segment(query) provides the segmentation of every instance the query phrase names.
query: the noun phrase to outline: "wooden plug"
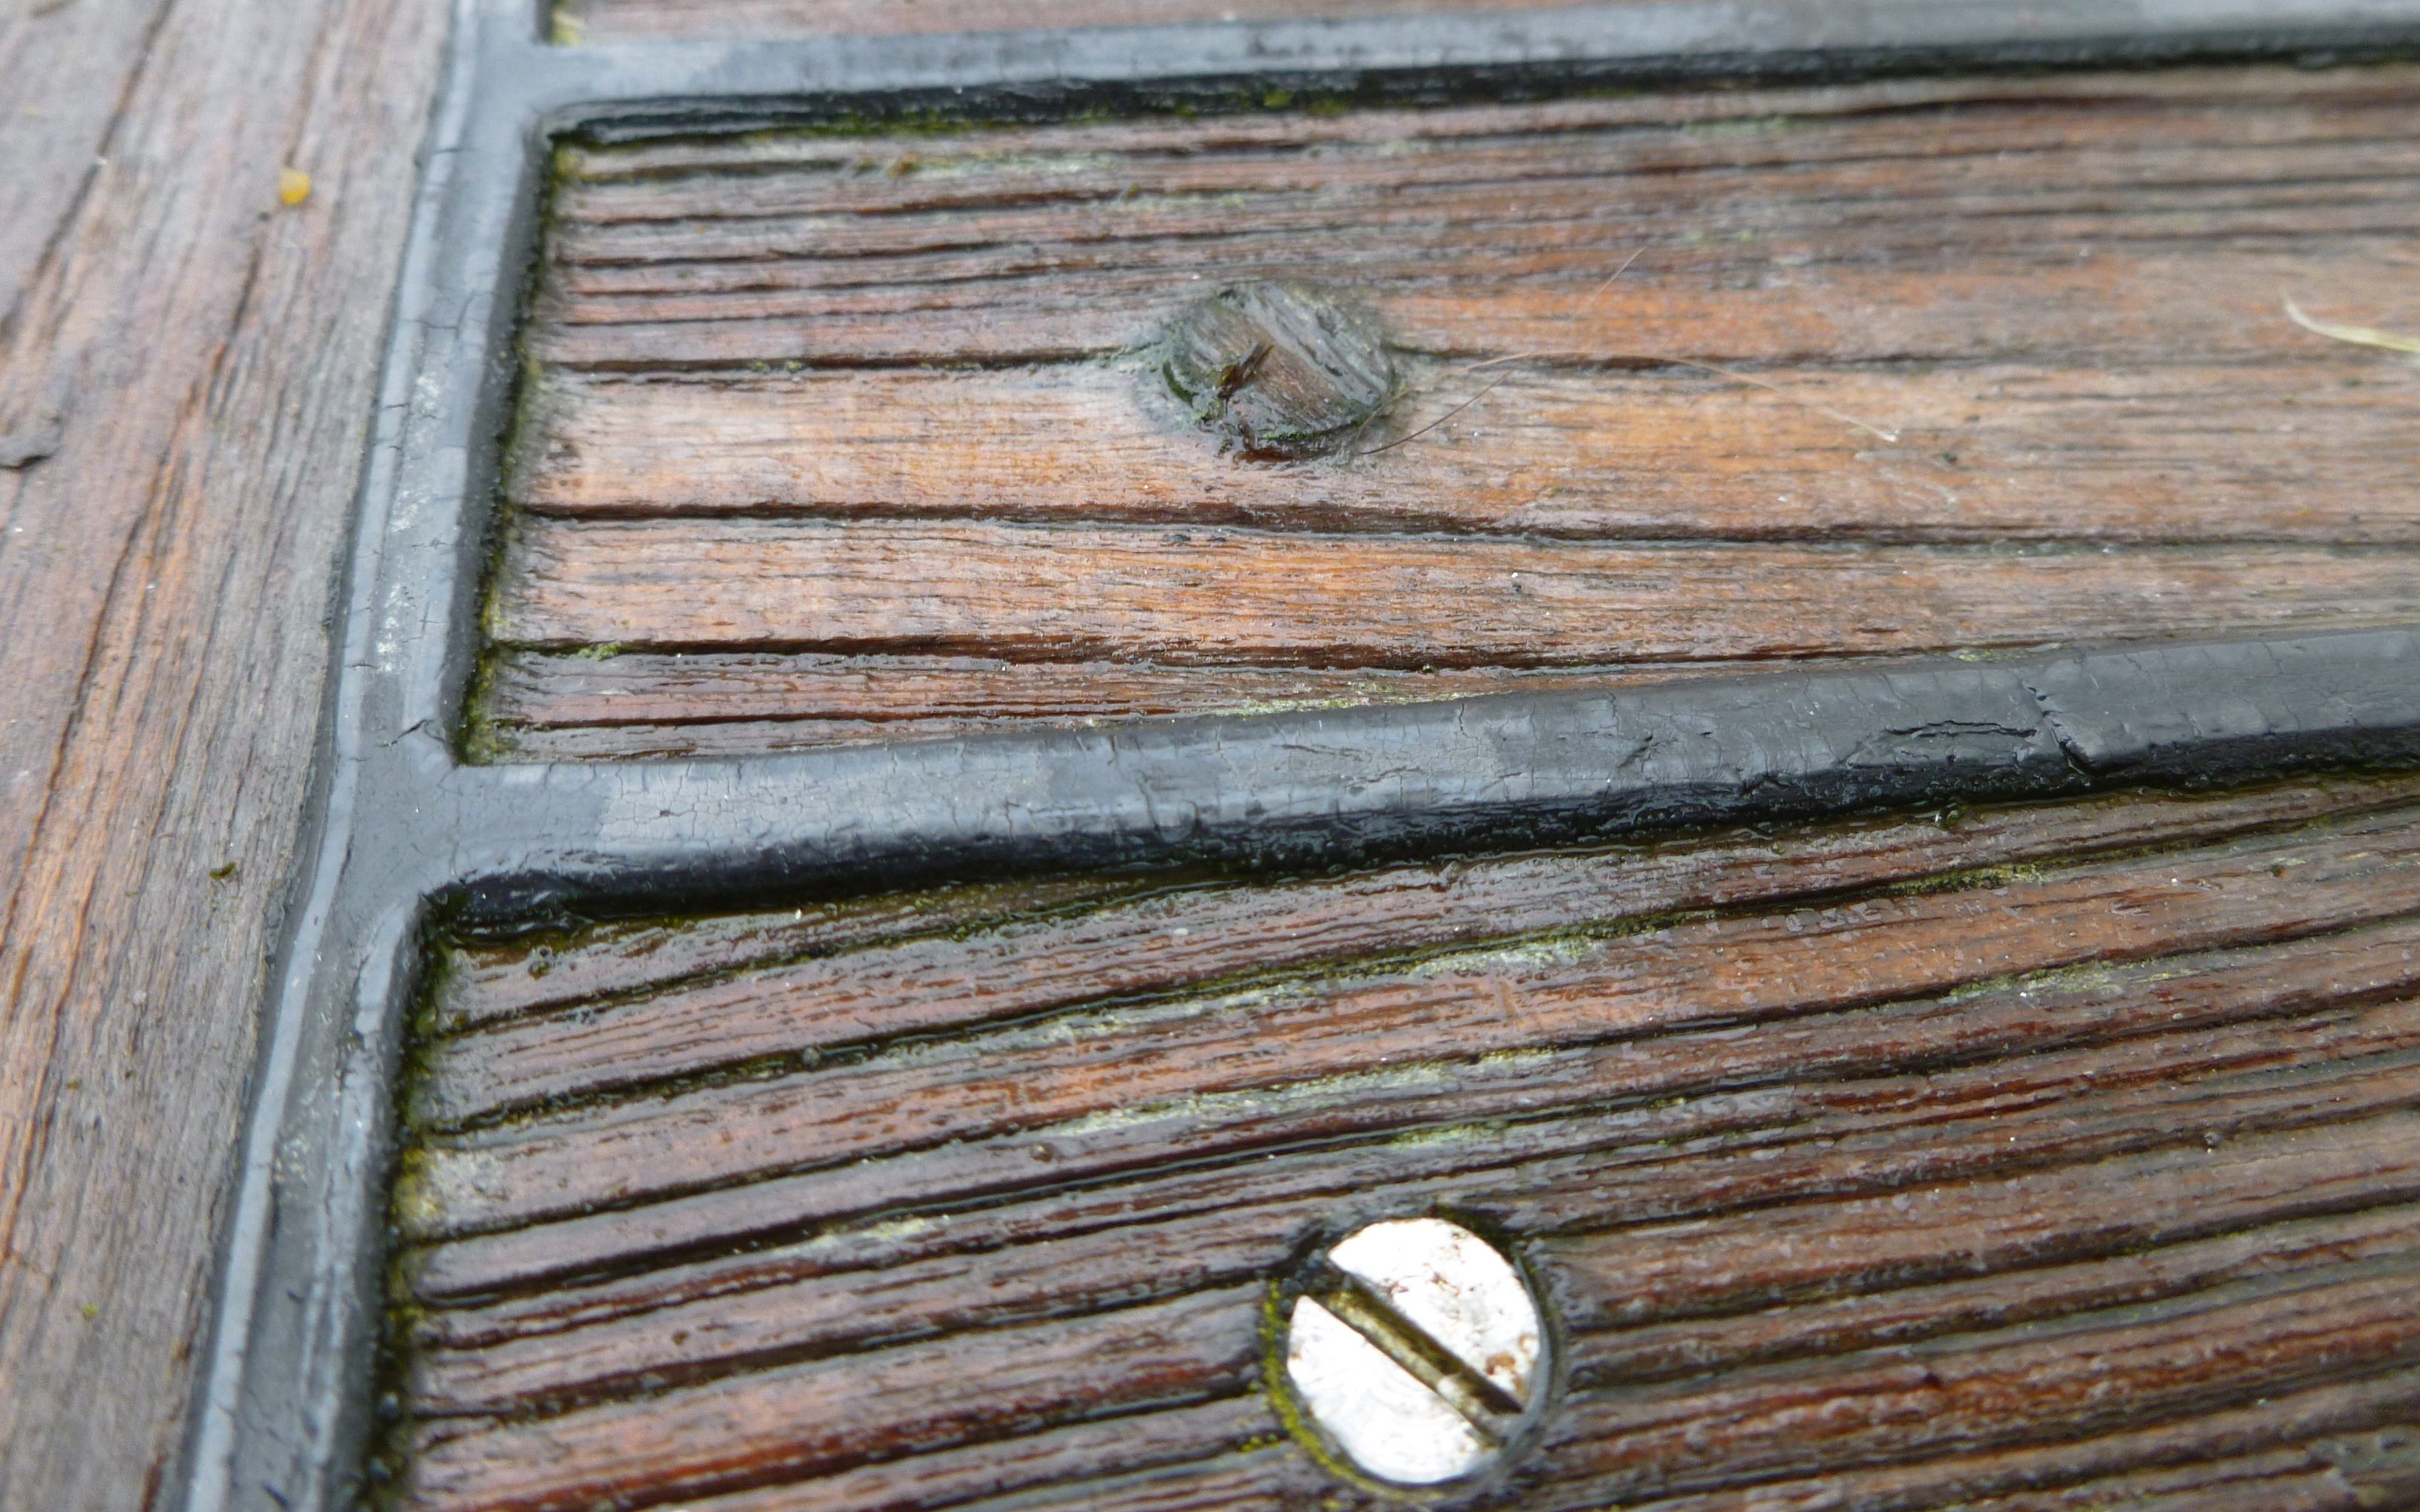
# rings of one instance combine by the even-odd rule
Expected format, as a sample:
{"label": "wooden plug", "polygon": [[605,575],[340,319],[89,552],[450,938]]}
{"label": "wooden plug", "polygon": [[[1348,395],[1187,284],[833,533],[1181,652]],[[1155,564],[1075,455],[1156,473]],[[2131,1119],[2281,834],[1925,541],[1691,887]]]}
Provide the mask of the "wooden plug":
{"label": "wooden plug", "polygon": [[1218,434],[1227,447],[1257,460],[1295,460],[1331,453],[1384,411],[1401,392],[1395,365],[1377,327],[1325,292],[1297,283],[1254,282],[1226,287],[1181,311],[1166,329],[1160,369],[1169,387],[1205,428]]}

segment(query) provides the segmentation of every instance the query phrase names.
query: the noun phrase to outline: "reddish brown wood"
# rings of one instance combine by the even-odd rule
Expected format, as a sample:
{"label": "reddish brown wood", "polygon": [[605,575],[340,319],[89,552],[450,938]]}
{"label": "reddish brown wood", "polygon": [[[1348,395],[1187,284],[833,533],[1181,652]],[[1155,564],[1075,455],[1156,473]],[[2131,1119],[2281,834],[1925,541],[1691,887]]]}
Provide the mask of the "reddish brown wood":
{"label": "reddish brown wood", "polygon": [[1566,1395],[1493,1506],[1815,1504],[1934,1506],[1993,1498],[2146,1496],[2318,1507],[2397,1493],[2416,1459],[2391,1433],[2420,1396],[2420,841],[2406,779],[2180,798],[2124,797],[1982,811],[1948,825],[1889,822],[1273,884],[1194,877],[1158,893],[1062,898],[1046,918],[1001,917],[991,895],[860,904],[853,939],[760,914],[718,926],[624,925],[546,942],[557,971],[597,951],[600,995],[530,999],[504,945],[455,976],[453,1033],[425,1060],[424,1107],[490,1118],[532,1087],[564,1099],[488,1128],[421,1129],[397,1213],[410,1229],[409,1506],[505,1508],[699,1500],[724,1512],[987,1504],[1218,1508],[1368,1504],[1288,1441],[1261,1387],[1261,1299],[1309,1242],[1364,1217],[1445,1206],[1512,1237],[1563,1323]]}
{"label": "reddish brown wood", "polygon": [[[1734,1211],[1678,1224],[1555,1238],[1532,1253],[1553,1276],[1567,1325],[1620,1333],[1586,1350],[1590,1380],[1637,1381],[1889,1344],[2186,1293],[2224,1281],[2414,1252],[2420,1209],[2290,1222],[2304,1215],[2420,1197],[2420,1123],[2395,1115],[2330,1130],[2256,1135],[2219,1149],[2163,1149],[2102,1164],[1874,1197]],[[1001,1253],[978,1249],[683,1295],[659,1285],[643,1311],[627,1297],[612,1309],[578,1290],[432,1319],[414,1385],[424,1412],[506,1412],[729,1372],[752,1361],[825,1352],[1132,1302],[1264,1277],[1325,1214],[1324,1194],[1039,1240]]]}
{"label": "reddish brown wood", "polygon": [[876,1458],[1037,1427],[1121,1406],[1176,1405],[1248,1387],[1260,1361],[1258,1288],[1202,1291],[1172,1303],[972,1337],[944,1355],[910,1353],[869,1360],[843,1357],[473,1433],[430,1432],[412,1461],[413,1505],[541,1512],[587,1508],[609,1497],[646,1503],[836,1468]]}
{"label": "reddish brown wood", "polygon": [[[1106,364],[942,372],[807,371],[784,375],[556,375],[539,392],[553,465],[528,469],[530,507],[578,517],[804,511],[845,517],[906,514],[1322,530],[1435,530],[1567,537],[1986,541],[2420,543],[2420,513],[2398,499],[2297,487],[2293,471],[2313,461],[2304,447],[2275,441],[2282,423],[2329,438],[2328,476],[2383,490],[2393,473],[2393,440],[2412,420],[2410,385],[2348,373],[2342,359],[2276,337],[2257,367],[2152,365],[2090,372],[2037,362],[1798,380],[1802,394],[1898,429],[1896,447],[1816,410],[1706,374],[1573,368],[1429,377],[1440,399],[1404,410],[1398,432],[1485,388],[1486,399],[1415,442],[1360,459],[1271,466],[1220,456],[1138,404],[1135,375]],[[2230,448],[2215,439],[2232,431],[2271,439]]]}
{"label": "reddish brown wood", "polygon": [[786,646],[1071,659],[1121,656],[1207,665],[1541,666],[1895,652],[2398,622],[2420,594],[2420,554],[2274,547],[2071,549],[2023,554],[1917,548],[1735,546],[1641,548],[1563,542],[973,523],[789,523],[667,520],[572,525],[531,518],[507,549],[493,626],[516,645],[566,649],[591,644],[738,650]]}
{"label": "reddish brown wood", "polygon": [[2383,818],[2329,837],[2252,842],[2190,856],[2087,866],[1983,891],[1928,893],[1761,918],[1682,925],[1615,944],[1566,944],[1537,958],[1478,959],[1414,971],[1373,969],[1316,989],[1208,995],[1142,1018],[1152,1031],[1141,1046],[1116,1033],[1117,1016],[1085,1025],[1086,1034],[1016,1028],[872,1058],[837,1079],[814,1072],[667,1092],[639,1106],[579,1106],[429,1144],[415,1178],[413,1208],[445,1215],[438,1233],[471,1231],[689,1191],[891,1150],[970,1139],[1217,1093],[1237,1094],[1316,1078],[1370,1074],[1440,1041],[1471,1057],[1716,1021],[1736,1021],[1935,991],[2013,972],[2210,948],[2237,938],[2386,918],[2420,907],[2420,827]]}
{"label": "reddish brown wood", "polygon": [[[2133,1227],[2151,1253],[2118,1254],[2003,1274],[1978,1257],[1973,1278],[1910,1286],[1899,1275],[1881,1275],[1855,1284],[1891,1289],[1842,1296],[1821,1306],[1804,1306],[1631,1329],[1590,1346],[1590,1367],[1604,1381],[1671,1379],[1725,1366],[1895,1344],[1964,1330],[2054,1318],[2083,1308],[2133,1305],[2250,1277],[2286,1273],[2308,1265],[2398,1259],[2409,1256],[2420,1235],[2420,1210],[2408,1206],[2295,1222],[2274,1223],[2276,1212],[2325,1206],[2289,1192],[2270,1213],[2250,1213],[2244,1230],[2179,1242],[2176,1235],[2226,1226],[2225,1212],[2248,1213],[2246,1205],[2228,1206],[2212,1214],[2184,1213],[2169,1233],[2153,1235],[2151,1224],[2116,1223],[2097,1197],[2091,1212],[2078,1214],[2078,1228]],[[2153,1179],[2130,1190],[2121,1172],[2105,1194],[2107,1200],[2142,1199],[2164,1211],[2172,1194],[2196,1190],[2199,1161],[2190,1154],[2155,1156]],[[1574,1259],[1589,1254],[1608,1270],[1630,1241],[1567,1245]],[[1754,1237],[1754,1221],[1691,1226],[1710,1240]],[[2379,1129],[2399,1154],[2411,1148],[2409,1124],[2385,1120]],[[2035,1214],[1997,1212],[1981,1217],[2027,1226],[2044,1222]],[[2247,1144],[2311,1145],[2310,1135],[2299,1133]],[[1855,1242],[1878,1242],[1870,1222]],[[2342,1193],[2344,1169],[2337,1163],[2330,1174]],[[2397,1191],[2397,1170],[2380,1188]],[[2331,1165],[2332,1150],[2311,1164]]]}
{"label": "reddish brown wood", "polygon": [[2420,1274],[2407,1262],[2382,1275],[2320,1271],[2289,1286],[2248,1284],[2123,1312],[2043,1336],[2024,1329],[1960,1337],[1947,1348],[1920,1348],[1819,1372],[1743,1370],[1712,1385],[1670,1393],[1575,1393],[1567,1428],[1544,1451],[1571,1479],[1544,1501],[1567,1505],[1801,1474],[2047,1438],[2109,1433],[2326,1378],[2410,1365],[2420,1350],[2420,1329],[2411,1321],[2420,1302]]}
{"label": "reddish brown wood", "polygon": [[[2394,1504],[2411,1476],[2407,1423],[2420,1405],[2420,1372],[2397,1371],[2357,1384],[2301,1390],[2205,1416],[2062,1444],[1955,1456],[1923,1465],[1829,1473],[1820,1478],[1658,1501],[1656,1512],[1744,1512],[1753,1495],[1758,1505],[1807,1509],[1862,1498],[1881,1506],[2002,1505],[1974,1498],[2005,1491],[2012,1508],[2095,1508],[2137,1489],[2154,1493],[2148,1505],[2167,1512],[2214,1505],[2253,1509],[2305,1507],[2332,1511]],[[2212,1489],[2224,1495],[2239,1489],[2240,1500],[2204,1501]]]}
{"label": "reddish brown wood", "polygon": [[[1095,998],[1155,995],[1368,956],[1428,952],[1494,937],[1612,927],[1689,909],[1763,903],[1919,876],[1951,859],[1970,867],[2209,839],[2409,799],[2420,784],[2393,780],[2262,791],[2219,801],[2131,796],[2068,809],[1998,810],[1955,824],[1853,825],[1784,844],[1761,841],[1404,868],[1343,881],[1161,893],[1048,921],[1002,922],[1015,901],[1032,908],[1082,900],[1082,884],[968,891],[899,905],[827,905],[784,927],[755,918],[692,926],[674,935],[644,926],[611,926],[582,941],[485,952],[448,976],[440,1024],[485,1029],[433,1045],[419,1115],[440,1126],[782,1057],[808,1057],[905,1033],[961,1029]],[[563,981],[545,1016],[504,1014],[552,982],[558,969],[595,985]],[[743,942],[759,960],[814,951],[810,959],[726,975]],[[661,985],[643,998],[615,999],[649,978]],[[956,932],[978,922],[995,925],[970,939]]]}
{"label": "reddish brown wood", "polygon": [[[622,922],[592,926],[572,934],[524,935],[495,945],[469,945],[453,956],[432,996],[437,1026],[448,1033],[544,1010],[673,983],[692,982],[723,973],[796,963],[880,941],[939,935],[1134,891],[1151,884],[1134,879],[1075,877],[949,888],[918,894],[814,903],[766,913],[717,916],[676,923]],[[2341,798],[2358,805],[2365,795],[2360,788],[2346,788]],[[2382,800],[2400,789],[2391,785],[2374,796]]]}
{"label": "reddish brown wood", "polygon": [[[781,1236],[809,1224],[1135,1169],[1170,1155],[1232,1156],[1286,1143],[1501,1118],[1567,1100],[1698,1097],[1662,1113],[1528,1126],[1504,1137],[1373,1150],[1303,1163],[1280,1152],[1244,1177],[1141,1179],[1101,1205],[1047,1203],[1047,1226],[1238,1201],[1242,1194],[1305,1190],[1335,1197],[1379,1184],[1460,1178],[1523,1155],[1566,1159],[1584,1180],[1607,1180],[1629,1162],[1596,1163],[1591,1151],[1637,1137],[1732,1139],[1767,1119],[1805,1116],[1815,1149],[1860,1127],[1860,1117],[1887,1123],[1928,1106],[1992,1105],[1988,1075],[1911,1092],[1898,1073],[1940,1060],[2010,1055],[2029,1046],[2079,1047],[2054,1063],[2050,1083],[2092,1090],[2104,1041],[2169,1026],[2188,1040],[2107,1069],[2119,1088],[2148,1073],[2140,1057],[2168,1048],[2197,1055],[2240,1041],[2198,1030],[2413,991],[2414,927],[2400,923],[2371,932],[2187,960],[2180,975],[2155,964],[2112,969],[2076,989],[2032,983],[1977,997],[1969,1011],[1947,1017],[1934,1000],[1763,1026],[1748,1046],[1730,1029],[1500,1060],[1491,1070],[1365,1078],[1293,1098],[1208,1100],[1113,1134],[1045,1131],[873,1162],[850,1172],[801,1175],[441,1243],[419,1257],[416,1284],[427,1296],[470,1297],[600,1269]],[[2069,1124],[2053,1089],[2040,1126],[2009,1128],[2009,1144],[1978,1146],[1981,1158],[2113,1152],[2139,1134],[2123,1122]],[[1737,1201],[1842,1180],[1820,1160],[1785,1167],[1766,1152],[1732,1171]],[[2149,1119],[2212,1118],[2196,1091],[2155,1087],[2133,1110]],[[913,1234],[869,1247],[862,1236],[839,1243],[839,1254],[876,1264],[918,1255],[939,1236]],[[1877,1085],[1825,1091],[1772,1091],[1792,1074],[1880,1075]],[[2290,1091],[2282,1099],[2250,1098],[2237,1110],[2252,1128],[2303,1105]],[[1690,1211],[1689,1201],[1652,1182],[1628,1195],[1647,1211]],[[993,1230],[988,1222],[960,1215],[948,1232],[969,1243]],[[737,1262],[738,1275],[792,1274],[791,1261]],[[2364,1094],[2391,1100],[2410,1089],[2398,1072]],[[999,1216],[1005,1235],[1036,1231],[1013,1209]],[[666,1284],[715,1288],[724,1269]],[[833,1262],[811,1245],[805,1274]],[[1904,1180],[1947,1168],[1907,1166]]]}
{"label": "reddish brown wood", "polygon": [[[1249,1446],[1266,1433],[1265,1407],[1252,1397],[1235,1397],[1155,1412],[1150,1433],[1138,1433],[1130,1418],[1083,1424],[870,1465],[806,1483],[776,1486],[702,1500],[696,1504],[718,1512],[893,1512],[904,1508],[972,1504],[972,1499],[1036,1490],[1044,1496],[1072,1481],[1090,1495],[1106,1481],[1171,1464],[1178,1474],[1193,1480],[1192,1463]],[[1296,1465],[1290,1485],[1315,1491],[1323,1487]]]}
{"label": "reddish brown wood", "polygon": [[[1807,372],[1808,397],[1907,398],[1911,427],[1947,428],[1978,412],[1947,404],[1952,374],[1837,371],[1854,363],[1968,362],[2139,383],[2166,369],[2209,383],[2248,358],[2325,354],[2277,310],[2278,279],[2333,281],[2382,255],[2413,161],[2396,126],[2409,77],[2395,71],[2304,76],[2257,70],[2055,82],[2025,88],[1962,83],[1626,99],[1572,104],[981,131],[968,136],[642,144],[571,158],[535,339],[540,356],[605,376],[702,368],[916,361],[1031,364],[1040,433],[1085,401],[1087,369],[1146,339],[1210,277],[1289,276],[1340,283],[1386,318],[1409,357],[1543,359],[1517,369],[1543,385],[1568,368],[1684,358]],[[1756,404],[1758,420],[1825,444],[1854,444],[1854,427],[1800,425],[1791,404]],[[1415,484],[1450,445],[1372,463]],[[541,387],[574,427],[599,397]],[[785,446],[792,486],[828,463]],[[1638,456],[1678,409],[1648,408]],[[841,469],[913,467],[883,453]],[[1682,376],[1631,390],[1650,401]],[[1567,383],[1565,407],[1596,391]]]}
{"label": "reddish brown wood", "polygon": [[[2367,1210],[2420,1193],[2420,1121],[2399,1113],[2365,1122],[2120,1157],[2100,1163],[1900,1193],[1557,1238],[1539,1247],[1559,1276],[1564,1321],[1577,1329],[1618,1328],[1626,1334],[1619,1356],[1591,1355],[1594,1378],[1633,1380],[1736,1362],[1762,1351],[1799,1352],[1944,1331],[1916,1306],[1949,1299],[1994,1322],[2043,1313],[2045,1295],[2100,1282],[2092,1266],[2063,1267],[2089,1257],[2116,1257],[2112,1290],[2086,1292],[2096,1303],[2129,1300],[2128,1284],[2177,1290],[2196,1274],[2288,1272],[2297,1254],[2348,1261],[2408,1249],[2420,1211]],[[1896,1307],[1896,1318],[1825,1306],[1779,1315],[1752,1313],[1759,1306],[1846,1298]],[[2343,1209],[2351,1215],[2315,1219],[2253,1245],[2235,1230]],[[2182,1240],[2199,1242],[2153,1255],[2139,1252]],[[1786,1326],[1804,1331],[1783,1349],[1776,1337]],[[1902,1288],[1893,1303],[1867,1293]],[[1652,1338],[1637,1326],[1659,1324]]]}
{"label": "reddish brown wood", "polygon": [[[730,753],[1084,720],[1439,696],[1521,686],[1520,673],[1622,678],[1674,662],[1740,662],[2381,620],[2412,601],[2420,520],[2401,501],[2414,391],[2378,358],[2320,341],[2284,317],[2280,292],[2380,325],[2420,325],[2393,281],[2420,162],[2405,130],[2420,72],[2385,68],[2315,72],[2257,69],[1672,94],[1422,111],[1286,112],[876,135],[693,136],[577,147],[563,157],[508,489],[520,514],[498,582],[476,751],[514,759]],[[1407,392],[1360,445],[1314,462],[1270,465],[1219,451],[1153,388],[1154,333],[1213,283],[1256,277],[1325,282],[1391,329]]]}

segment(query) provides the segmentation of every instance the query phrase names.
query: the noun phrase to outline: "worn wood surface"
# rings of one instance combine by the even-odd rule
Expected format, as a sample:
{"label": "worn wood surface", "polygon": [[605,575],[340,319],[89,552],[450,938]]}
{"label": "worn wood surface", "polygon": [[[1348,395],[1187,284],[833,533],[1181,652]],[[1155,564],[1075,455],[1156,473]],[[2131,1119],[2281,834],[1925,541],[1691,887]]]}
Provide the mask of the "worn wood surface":
{"label": "worn wood surface", "polygon": [[[73,0],[0,12],[0,1489],[7,1506],[101,1511],[157,1504],[188,1401],[270,947],[290,876],[328,652],[323,622],[365,444],[384,328],[446,16],[442,5]],[[289,163],[312,174],[309,201],[281,208],[277,174]]]}
{"label": "worn wood surface", "polygon": [[1022,0],[1012,6],[998,0],[559,0],[552,11],[555,38],[566,43],[685,39],[734,39],[1162,24],[1185,22],[1403,15],[1555,8],[1533,0]]}
{"label": "worn wood surface", "polygon": [[485,752],[556,760],[644,756],[734,756],[893,738],[978,733],[1010,721],[1068,724],[1096,719],[1187,713],[1212,707],[1256,713],[1327,705],[1414,702],[1456,694],[1609,687],[1704,672],[1703,664],[1640,663],[1615,670],[1438,668],[1278,669],[1149,665],[1119,662],[1012,663],[996,657],[889,655],[621,653],[608,656],[522,652],[496,657],[488,671],[489,708],[510,711],[511,722],[480,732]]}
{"label": "worn wood surface", "polygon": [[407,1247],[405,1505],[458,1509],[695,1504],[724,1512],[989,1504],[1220,1508],[1359,1504],[1288,1440],[1262,1388],[1265,1289],[1311,1240],[1371,1217],[1445,1205],[1513,1236],[1562,1320],[1567,1382],[1502,1506],[2097,1505],[2390,1506],[2420,1485],[2420,780],[2313,782],[2203,798],[2145,795],[1304,879],[1019,884],[443,949],[397,1212]]}
{"label": "worn wood surface", "polygon": [[[535,308],[475,748],[522,758],[746,751],[1029,723],[1432,696],[1649,668],[2391,620],[2420,589],[2420,518],[2406,483],[2420,386],[2395,360],[2322,341],[2286,319],[2279,296],[2386,326],[2420,327],[2408,243],[2420,164],[2407,128],[2420,70],[2258,69],[1653,96],[1425,111],[1296,112],[864,136],[780,133],[650,140],[566,152]],[[1391,331],[1405,393],[1361,443],[1321,460],[1274,464],[1222,451],[1153,385],[1153,332],[1206,287],[1258,277],[1324,281]]]}

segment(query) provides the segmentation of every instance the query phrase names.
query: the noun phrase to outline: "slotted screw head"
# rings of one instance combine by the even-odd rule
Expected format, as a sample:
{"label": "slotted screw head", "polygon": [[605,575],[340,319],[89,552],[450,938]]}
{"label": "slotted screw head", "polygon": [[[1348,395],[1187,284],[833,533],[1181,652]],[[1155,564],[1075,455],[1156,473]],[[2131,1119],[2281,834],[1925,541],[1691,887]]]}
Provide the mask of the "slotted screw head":
{"label": "slotted screw head", "polygon": [[1427,1217],[1379,1222],[1357,1230],[1313,1262],[1289,1312],[1283,1357],[1288,1387],[1311,1422],[1354,1464],[1373,1478],[1404,1486],[1429,1486],[1468,1475],[1491,1463],[1538,1399],[1544,1365],[1544,1330],[1537,1303],[1512,1262],[1479,1237],[1450,1221]]}

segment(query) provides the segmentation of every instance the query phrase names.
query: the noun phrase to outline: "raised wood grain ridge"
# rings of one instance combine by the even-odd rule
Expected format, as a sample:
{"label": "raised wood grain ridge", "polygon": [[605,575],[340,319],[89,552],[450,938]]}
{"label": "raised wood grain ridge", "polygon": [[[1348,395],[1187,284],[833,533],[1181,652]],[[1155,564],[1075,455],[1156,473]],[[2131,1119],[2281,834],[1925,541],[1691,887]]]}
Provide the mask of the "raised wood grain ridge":
{"label": "raised wood grain ridge", "polygon": [[[1924,81],[1492,104],[846,133],[672,136],[564,150],[535,304],[473,749],[513,760],[723,753],[1157,715],[1415,699],[1767,661],[2380,622],[2408,615],[2420,576],[2407,445],[2420,389],[2389,360],[2320,340],[2285,318],[2279,296],[2376,325],[2420,327],[2402,270],[2420,194],[2420,69],[2387,67]],[[1204,288],[1261,277],[1335,286],[1392,332],[1404,397],[1340,456],[1275,464],[1223,454],[1151,388],[1154,332]]]}
{"label": "raised wood grain ridge", "polygon": [[1263,1298],[1306,1243],[1376,1215],[1447,1209],[1492,1226],[1523,1251],[1565,1331],[1562,1393],[1510,1479],[1457,1502],[1518,1508],[1785,1506],[2395,1505],[2420,1479],[2420,779],[2378,777],[2195,797],[2139,795],[1274,882],[1174,875],[1152,885],[1021,884],[444,948],[396,1218],[407,1239],[401,1498],[411,1508],[773,1508],[1375,1506],[1290,1443],[1263,1389]]}

